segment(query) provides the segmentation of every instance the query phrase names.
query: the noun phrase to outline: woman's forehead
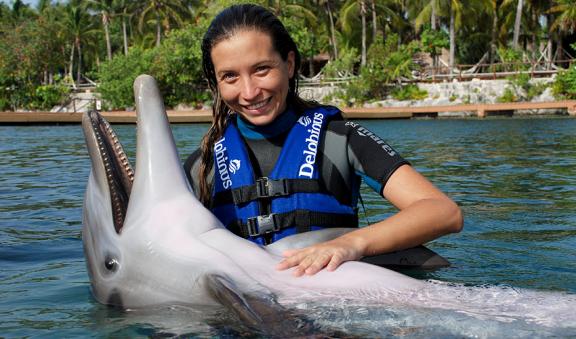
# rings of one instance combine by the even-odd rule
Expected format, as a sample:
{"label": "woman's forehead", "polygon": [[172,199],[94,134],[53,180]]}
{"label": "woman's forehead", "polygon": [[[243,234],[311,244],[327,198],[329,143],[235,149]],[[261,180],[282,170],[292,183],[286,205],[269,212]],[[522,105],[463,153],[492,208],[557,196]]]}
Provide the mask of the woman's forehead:
{"label": "woman's forehead", "polygon": [[211,52],[212,61],[217,71],[220,68],[227,68],[239,65],[243,63],[260,62],[267,59],[276,59],[280,56],[274,49],[270,36],[266,33],[255,30],[242,30],[236,32],[232,35],[214,45]]}

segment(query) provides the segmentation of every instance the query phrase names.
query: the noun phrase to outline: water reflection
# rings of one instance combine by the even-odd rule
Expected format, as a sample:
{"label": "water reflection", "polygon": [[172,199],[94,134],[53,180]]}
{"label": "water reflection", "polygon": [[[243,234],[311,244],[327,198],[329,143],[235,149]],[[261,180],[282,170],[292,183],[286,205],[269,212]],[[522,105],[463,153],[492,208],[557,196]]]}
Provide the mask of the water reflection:
{"label": "water reflection", "polygon": [[[439,239],[428,245],[454,263],[451,267],[431,272],[409,271],[404,273],[420,278],[479,285],[507,285],[519,288],[576,292],[576,194],[576,119],[472,119],[466,120],[370,121],[359,122],[384,138],[416,167],[462,206],[466,217],[464,233]],[[101,336],[154,336],[184,333],[208,336],[249,335],[240,326],[225,326],[219,321],[205,319],[209,311],[170,309],[146,315],[138,315],[111,310],[94,302],[90,296],[80,239],[81,209],[85,185],[90,167],[80,126],[0,126],[0,266],[0,333],[13,337],[38,336],[88,336],[96,332]],[[335,319],[350,311],[344,318],[365,313],[390,320],[388,327],[380,325],[379,335],[403,335],[415,337],[435,334],[439,337],[452,334],[433,326],[433,320],[443,321],[441,314],[429,313],[420,317],[419,324],[411,323],[401,310],[373,309],[356,312],[344,307],[340,309],[317,310],[329,319]],[[173,130],[182,160],[197,147],[208,125],[175,125]],[[362,187],[365,209],[360,218],[366,223],[373,222],[392,214],[395,210],[367,187]],[[134,160],[135,142],[133,125],[114,126],[130,158]],[[529,328],[515,328],[516,334],[533,333]],[[162,330],[162,323],[174,319],[165,327],[176,331]],[[479,331],[482,324],[468,323]],[[550,330],[553,335],[567,334]]]}

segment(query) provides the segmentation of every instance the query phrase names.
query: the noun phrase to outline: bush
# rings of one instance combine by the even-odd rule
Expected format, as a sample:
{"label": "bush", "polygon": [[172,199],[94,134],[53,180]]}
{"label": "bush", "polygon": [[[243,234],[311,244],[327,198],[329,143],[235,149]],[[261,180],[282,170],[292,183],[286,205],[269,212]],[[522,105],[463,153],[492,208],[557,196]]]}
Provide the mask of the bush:
{"label": "bush", "polygon": [[515,92],[512,88],[508,87],[506,87],[504,91],[503,95],[497,98],[497,102],[502,103],[516,102],[518,99],[518,98]]}
{"label": "bush", "polygon": [[[400,84],[402,78],[409,78],[416,66],[412,60],[412,56],[418,49],[416,42],[405,45],[398,46],[398,35],[391,33],[385,43],[380,36],[371,46],[368,52],[368,64],[360,70],[360,74],[358,79],[351,82],[346,90],[347,102],[353,101],[360,103],[370,100],[376,100],[385,98],[390,92],[394,82]],[[401,93],[397,95],[410,97],[409,93]],[[415,91],[411,88],[403,91]]]}
{"label": "bush", "polygon": [[61,82],[57,80],[55,84],[49,85],[42,85],[36,88],[35,92],[35,96],[33,101],[31,105],[32,108],[41,109],[45,109],[49,110],[54,106],[60,104],[64,101],[66,97],[69,92],[69,88]]}
{"label": "bush", "polygon": [[171,31],[154,56],[151,68],[151,74],[157,78],[167,106],[174,106],[180,103],[184,103],[194,106],[201,106],[206,101],[210,99],[210,95],[207,84],[204,79],[202,68],[201,40],[205,31],[206,31],[208,22],[202,20],[200,22],[178,30]]}
{"label": "bush", "polygon": [[428,95],[427,91],[419,88],[418,86],[413,84],[408,85],[399,87],[393,90],[391,94],[394,99],[399,100],[418,100],[426,98]]}
{"label": "bush", "polygon": [[558,100],[572,100],[576,99],[576,65],[572,65],[568,70],[564,71],[558,73],[555,81],[552,86],[553,94]]}
{"label": "bush", "polygon": [[104,109],[123,109],[134,106],[133,83],[136,77],[141,74],[150,74],[150,71],[155,50],[145,50],[135,47],[130,49],[128,55],[116,55],[112,60],[104,62],[97,74],[100,81],[98,89],[101,94],[104,101]]}
{"label": "bush", "polygon": [[107,108],[118,109],[134,106],[133,90],[132,88],[134,79],[139,75],[144,73],[155,77],[167,107],[172,107],[180,103],[190,104],[196,106],[200,106],[211,97],[203,78],[201,62],[201,41],[202,35],[206,28],[202,24],[198,25],[172,31],[159,48],[144,50],[140,48],[132,48],[127,56],[117,55],[111,60],[104,63],[97,74],[100,81],[99,90]]}
{"label": "bush", "polygon": [[330,60],[323,68],[324,76],[328,78],[336,78],[344,76],[349,76],[354,74],[355,65],[359,62],[359,57],[356,48],[346,49],[345,48],[340,51],[338,59],[334,60]]}

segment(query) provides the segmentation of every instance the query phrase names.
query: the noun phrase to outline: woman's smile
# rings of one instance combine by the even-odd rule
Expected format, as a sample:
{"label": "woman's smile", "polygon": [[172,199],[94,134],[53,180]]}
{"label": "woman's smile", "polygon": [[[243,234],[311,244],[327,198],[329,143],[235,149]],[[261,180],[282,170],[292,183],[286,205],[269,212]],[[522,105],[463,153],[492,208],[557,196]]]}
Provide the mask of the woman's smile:
{"label": "woman's smile", "polygon": [[243,106],[248,110],[256,111],[260,110],[263,110],[271,101],[272,97],[269,98],[253,104],[245,105]]}

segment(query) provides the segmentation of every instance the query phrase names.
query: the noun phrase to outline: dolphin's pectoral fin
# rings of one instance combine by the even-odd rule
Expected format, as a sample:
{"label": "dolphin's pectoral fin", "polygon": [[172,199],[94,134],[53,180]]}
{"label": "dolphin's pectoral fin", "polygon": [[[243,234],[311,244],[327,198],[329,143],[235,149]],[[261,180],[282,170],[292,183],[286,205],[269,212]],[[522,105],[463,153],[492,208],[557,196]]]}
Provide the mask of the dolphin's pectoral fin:
{"label": "dolphin's pectoral fin", "polygon": [[243,295],[236,290],[231,282],[221,276],[215,275],[207,275],[205,278],[209,292],[213,298],[224,306],[232,310],[244,322],[252,326],[257,327],[262,323],[262,319],[250,306],[250,305]]}
{"label": "dolphin's pectoral fin", "polygon": [[438,254],[424,246],[419,246],[400,251],[362,258],[361,261],[372,264],[392,268],[410,268],[433,269],[450,266],[450,262]]}
{"label": "dolphin's pectoral fin", "polygon": [[243,323],[243,324],[256,330],[267,336],[295,337],[304,334],[318,333],[319,329],[314,326],[312,322],[305,317],[294,310],[288,309],[282,306],[276,301],[272,295],[266,296],[259,296],[252,294],[244,294],[237,290],[232,282],[222,276],[216,275],[207,275],[205,278],[207,283],[208,289],[213,298],[227,308],[234,312]]}

